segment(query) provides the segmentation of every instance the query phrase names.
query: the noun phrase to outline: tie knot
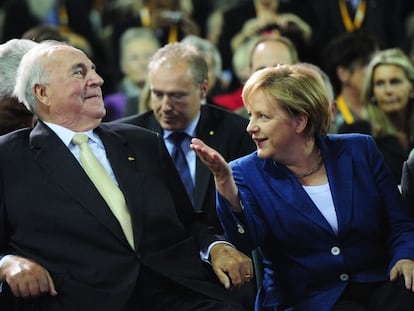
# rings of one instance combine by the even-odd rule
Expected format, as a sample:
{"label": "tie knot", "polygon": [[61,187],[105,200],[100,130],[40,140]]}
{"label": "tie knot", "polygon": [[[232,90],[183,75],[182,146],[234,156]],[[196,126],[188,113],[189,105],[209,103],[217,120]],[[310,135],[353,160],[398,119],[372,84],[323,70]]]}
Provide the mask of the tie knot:
{"label": "tie knot", "polygon": [[188,137],[188,135],[184,132],[173,132],[169,137],[175,146],[180,146],[184,139]]}
{"label": "tie knot", "polygon": [[72,139],[72,143],[76,145],[80,145],[88,141],[89,137],[86,134],[78,133],[74,135]]}

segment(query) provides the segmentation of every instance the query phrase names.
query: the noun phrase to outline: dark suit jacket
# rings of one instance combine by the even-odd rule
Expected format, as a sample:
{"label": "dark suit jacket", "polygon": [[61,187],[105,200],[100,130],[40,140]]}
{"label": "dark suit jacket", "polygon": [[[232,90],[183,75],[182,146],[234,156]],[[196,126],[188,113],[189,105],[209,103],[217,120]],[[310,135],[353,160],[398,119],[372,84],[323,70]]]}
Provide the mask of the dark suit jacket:
{"label": "dark suit jacket", "polygon": [[414,157],[412,157],[403,163],[402,171],[401,186],[401,188],[402,194],[405,201],[407,207],[412,217],[413,216],[414,218]]}
{"label": "dark suit jacket", "polygon": [[[107,155],[126,200],[132,219],[136,251],[129,246],[117,221],[106,204],[73,155],[57,136],[43,122],[39,122],[33,130],[25,129],[0,137],[0,254],[14,254],[32,259],[46,268],[51,274],[57,288],[58,295],[54,297],[47,295],[32,302],[41,310],[98,310],[102,311],[129,310],[125,307],[138,279],[141,266],[145,266],[177,283],[220,300],[229,299],[209,267],[199,259],[199,247],[204,247],[214,240],[213,235],[202,233],[202,224],[194,219],[194,212],[161,137],[153,132],[124,124],[102,124],[95,130],[104,143]],[[22,306],[30,303],[24,301]]]}
{"label": "dark suit jacket", "polygon": [[[208,145],[219,151],[226,160],[230,161],[245,155],[255,150],[255,145],[246,131],[248,121],[232,112],[220,108],[213,105],[202,105],[200,119],[196,129],[196,137],[201,139]],[[195,211],[204,211],[210,224],[217,228],[221,228],[216,215],[216,203],[214,179],[208,168],[197,157],[196,164],[195,203]],[[141,126],[162,134],[163,130],[156,119],[152,111],[148,111],[140,115],[137,115],[118,120],[116,122],[123,122]]]}

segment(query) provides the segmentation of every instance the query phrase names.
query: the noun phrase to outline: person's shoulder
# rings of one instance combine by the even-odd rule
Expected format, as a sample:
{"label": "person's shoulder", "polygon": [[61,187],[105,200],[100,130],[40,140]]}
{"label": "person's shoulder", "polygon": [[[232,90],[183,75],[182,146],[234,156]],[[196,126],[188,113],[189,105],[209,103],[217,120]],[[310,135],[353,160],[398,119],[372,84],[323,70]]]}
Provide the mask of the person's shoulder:
{"label": "person's shoulder", "polygon": [[105,131],[108,131],[117,133],[121,135],[136,134],[138,134],[150,136],[158,136],[158,134],[153,131],[137,125],[119,122],[104,122],[100,124],[100,128]]}
{"label": "person's shoulder", "polygon": [[410,170],[414,171],[414,156],[410,156],[406,161],[407,164],[410,169]]}
{"label": "person's shoulder", "polygon": [[21,128],[2,135],[0,135],[0,148],[12,149],[13,148],[19,146],[27,146],[30,134],[32,130],[32,128]]}
{"label": "person's shoulder", "polygon": [[356,155],[358,154],[361,156],[364,154],[377,154],[379,151],[378,147],[374,139],[371,135],[355,133],[348,134],[329,134],[323,139],[322,137],[322,145],[325,143],[328,149],[336,153],[337,154],[341,154],[342,152],[349,153]]}
{"label": "person's shoulder", "polygon": [[257,151],[254,151],[252,152],[229,162],[229,163],[231,167],[237,166],[242,167],[249,167],[253,165],[257,165],[257,163],[262,162],[264,161],[257,156]]}
{"label": "person's shoulder", "polygon": [[121,118],[114,121],[112,122],[115,123],[124,123],[141,126],[146,127],[145,125],[149,120],[153,120],[154,118],[154,114],[152,110],[147,111],[140,114],[137,114]]}
{"label": "person's shoulder", "polygon": [[336,143],[349,144],[362,143],[371,142],[375,142],[372,136],[371,135],[356,133],[350,133],[346,134],[328,134],[325,139],[329,142]]}
{"label": "person's shoulder", "polygon": [[201,118],[208,117],[216,119],[226,120],[227,121],[245,125],[246,124],[248,123],[248,120],[242,116],[238,114],[223,107],[213,104],[206,104],[201,106]]}

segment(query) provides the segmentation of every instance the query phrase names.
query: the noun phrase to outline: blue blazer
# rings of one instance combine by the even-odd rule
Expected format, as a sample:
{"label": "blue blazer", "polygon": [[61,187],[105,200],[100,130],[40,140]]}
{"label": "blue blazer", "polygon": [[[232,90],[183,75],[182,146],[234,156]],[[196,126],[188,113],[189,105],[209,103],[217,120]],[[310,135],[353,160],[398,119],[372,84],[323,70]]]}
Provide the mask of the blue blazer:
{"label": "blue blazer", "polygon": [[384,162],[373,139],[369,136],[358,134],[321,136],[318,141],[326,170],[338,221],[338,233],[335,233],[293,174],[284,166],[275,162],[258,158],[256,152],[230,163],[244,209],[242,213],[232,213],[227,201],[218,193],[218,214],[228,238],[240,249],[246,251],[259,247],[262,254],[265,271],[263,283],[256,300],[256,310],[286,306],[295,310],[330,310],[349,282],[371,282],[384,281],[389,278],[389,270],[399,259],[406,258],[414,259],[414,223],[410,220],[395,182]]}

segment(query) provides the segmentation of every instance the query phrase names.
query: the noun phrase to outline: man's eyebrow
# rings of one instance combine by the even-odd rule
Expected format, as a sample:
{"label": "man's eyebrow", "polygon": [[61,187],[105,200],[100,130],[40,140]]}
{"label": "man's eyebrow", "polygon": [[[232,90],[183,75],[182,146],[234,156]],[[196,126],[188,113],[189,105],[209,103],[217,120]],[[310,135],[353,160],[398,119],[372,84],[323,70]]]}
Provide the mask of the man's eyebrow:
{"label": "man's eyebrow", "polygon": [[71,68],[73,69],[84,68],[87,66],[83,63],[77,63],[73,65],[72,66]]}
{"label": "man's eyebrow", "polygon": [[[87,68],[87,65],[84,63],[76,63],[78,64],[74,64],[72,67],[72,69],[85,68]],[[96,65],[92,63],[91,65],[91,69],[95,70],[96,69]]]}

